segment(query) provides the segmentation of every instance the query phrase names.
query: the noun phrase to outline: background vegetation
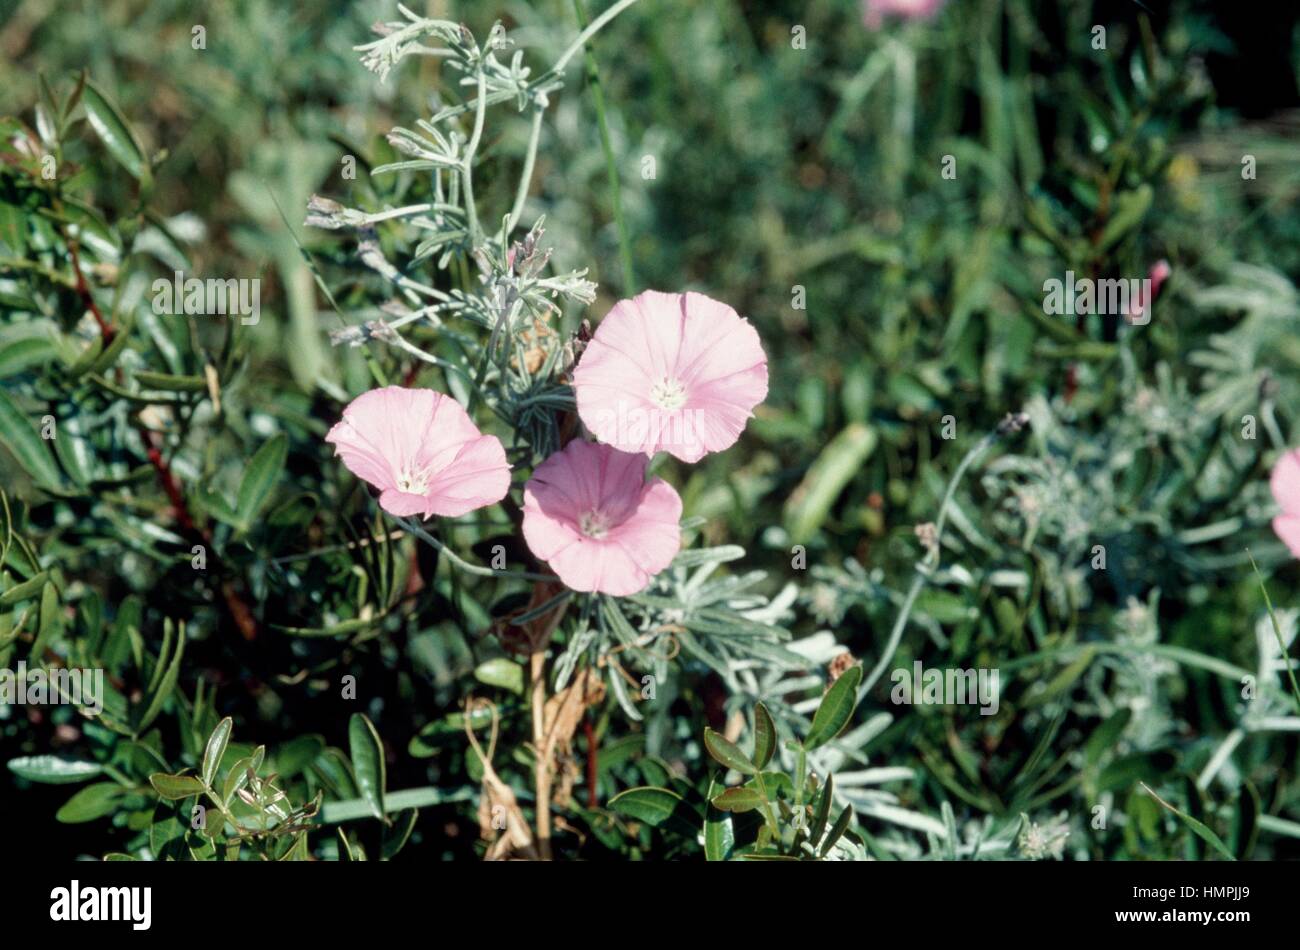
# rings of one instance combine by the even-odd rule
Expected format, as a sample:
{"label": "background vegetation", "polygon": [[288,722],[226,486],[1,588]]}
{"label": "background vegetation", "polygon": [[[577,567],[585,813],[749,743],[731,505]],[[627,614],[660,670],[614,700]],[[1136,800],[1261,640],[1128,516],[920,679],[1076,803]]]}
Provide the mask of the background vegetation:
{"label": "background vegetation", "polygon": [[[833,657],[846,648],[868,671],[888,660],[838,739],[810,746],[814,773],[835,773],[834,815],[853,806],[837,856],[1155,858],[1294,857],[1300,832],[1296,707],[1279,654],[1296,636],[1297,567],[1270,530],[1269,468],[1294,437],[1300,393],[1300,243],[1296,15],[1185,0],[1153,14],[1137,3],[959,0],[934,19],[867,29],[854,3],[641,0],[597,35],[594,64],[575,59],[545,116],[524,223],[543,217],[555,274],[587,267],[596,301],[566,304],[562,337],[639,289],[698,289],[729,303],[757,325],[770,358],[771,394],[737,447],[693,466],[659,465],[681,491],[700,559],[674,568],[674,592],[713,583],[719,603],[763,628],[746,641],[736,625],[677,654],[628,655],[628,674],[658,678],[653,702],[609,688],[582,705],[555,809],[559,858],[699,857],[698,819],[722,782],[706,726],[750,749],[768,713],[787,770],[805,755],[783,744],[810,731]],[[448,389],[443,373],[394,349],[331,347],[330,332],[377,317],[387,294],[348,238],[301,224],[314,192],[370,212],[424,198],[417,174],[369,175],[400,157],[384,136],[464,94],[437,57],[411,57],[382,82],[357,62],[371,22],[398,18],[388,2],[288,4],[240,0],[195,13],[188,2],[0,2],[0,315],[0,484],[6,495],[0,659],[106,668],[116,729],[62,706],[0,709],[3,795],[46,855],[476,858],[494,777],[533,814],[524,673],[506,616],[527,602],[528,588],[465,577],[410,534],[396,534],[321,439],[349,399],[373,384],[368,358],[391,380]],[[588,16],[583,0],[431,4],[417,13],[463,21],[481,42],[500,18],[537,74],[562,53]],[[1042,282],[1063,276],[1141,277],[1161,258],[1173,268],[1146,327],[1043,314]],[[154,315],[148,285],[175,272],[262,280],[261,322]],[[889,670],[924,666],[1000,669],[1001,709],[892,704]],[[529,116],[504,109],[483,138],[479,206],[509,209],[529,139]],[[217,840],[187,831],[189,785],[161,789],[149,776],[193,770],[243,822],[269,821],[280,833]],[[488,778],[461,718],[467,696],[492,699],[502,730]],[[409,270],[446,289],[470,286],[472,262],[457,250]],[[494,516],[455,527],[455,546],[484,560],[510,523]],[[961,460],[939,550],[930,558],[914,528],[935,521]],[[420,238],[388,228],[383,251],[409,261]],[[558,630],[551,657],[580,656],[577,627]],[[1008,413],[1024,412],[1030,425],[986,442]],[[644,785],[668,789],[681,805],[646,796],[610,800]],[[911,588],[919,592],[893,652],[894,627]],[[44,415],[57,419],[58,439],[31,441]],[[40,157],[56,151],[57,182],[40,178]],[[88,296],[115,328],[106,335],[88,312]]]}

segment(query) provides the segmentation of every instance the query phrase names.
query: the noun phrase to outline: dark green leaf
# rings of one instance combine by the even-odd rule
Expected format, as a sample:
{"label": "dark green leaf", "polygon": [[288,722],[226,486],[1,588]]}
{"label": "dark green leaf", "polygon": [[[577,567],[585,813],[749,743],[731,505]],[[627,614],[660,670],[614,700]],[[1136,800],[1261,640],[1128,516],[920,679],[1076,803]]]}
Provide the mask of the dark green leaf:
{"label": "dark green leaf", "polygon": [[363,713],[353,713],[349,725],[349,736],[351,760],[359,791],[368,804],[372,815],[377,818],[384,818],[384,797],[386,786],[386,766],[383,746],[375,727]]}
{"label": "dark green leaf", "polygon": [[226,717],[220,721],[210,736],[206,745],[202,767],[202,778],[204,783],[210,787],[212,786],[229,741],[233,726],[233,721],[231,717]]}
{"label": "dark green leaf", "polygon": [[764,803],[763,795],[748,786],[732,787],[714,797],[710,802],[714,807],[725,812],[741,813],[750,811],[760,808]]}
{"label": "dark green leaf", "polygon": [[771,759],[776,749],[777,737],[775,725],[770,715],[763,704],[759,702],[755,708],[755,749],[753,757],[753,764],[760,770],[764,768]]}
{"label": "dark green leaf", "polygon": [[7,764],[9,769],[17,775],[30,781],[48,784],[62,784],[79,782],[98,775],[102,772],[102,766],[92,761],[53,755],[40,755],[11,759]]}
{"label": "dark green leaf", "polygon": [[87,80],[82,97],[89,123],[112,156],[134,177],[143,183],[150,181],[150,172],[143,148],[114,102],[93,81]]}
{"label": "dark green leaf", "polygon": [[106,816],[114,812],[119,802],[126,795],[126,789],[113,782],[95,783],[80,790],[59,809],[55,816],[57,821],[68,824],[87,822]]}
{"label": "dark green leaf", "polygon": [[699,832],[698,816],[693,821],[687,817],[690,811],[679,795],[667,789],[646,786],[629,789],[615,796],[609,803],[609,807],[615,812],[635,819],[653,827],[664,827],[693,840]]}
{"label": "dark green leaf", "polygon": [[408,809],[399,813],[394,820],[394,827],[388,831],[384,839],[382,851],[382,857],[386,860],[392,859],[399,853],[408,841],[418,819],[418,809]]}
{"label": "dark green leaf", "polygon": [[819,747],[837,736],[850,720],[857,704],[857,689],[862,677],[862,666],[852,666],[838,677],[824,696],[815,714],[808,734],[804,741],[805,748],[809,750]]}
{"label": "dark green leaf", "polygon": [[1235,857],[1218,835],[1203,823],[1179,810],[1163,800],[1148,786],[1144,783],[1140,783],[1143,789],[1147,791],[1155,801],[1174,814],[1194,833],[1227,859],[1236,861]]}
{"label": "dark green leaf", "polygon": [[724,861],[728,859],[735,845],[734,827],[730,815],[711,805],[718,784],[711,779],[706,799],[707,803],[704,825],[704,848],[707,861]]}
{"label": "dark green leaf", "polygon": [[840,838],[847,830],[852,822],[854,814],[853,806],[848,806],[843,811],[828,834],[819,851],[819,856],[825,857]]}
{"label": "dark green leaf", "polygon": [[50,450],[37,428],[4,391],[0,389],[0,442],[9,450],[20,465],[43,487],[59,487],[62,482],[61,475]]}
{"label": "dark green leaf", "polygon": [[[175,689],[181,668],[181,663],[186,641],[185,628],[182,623],[179,627],[176,646],[170,660],[167,664],[157,688],[150,700],[145,712],[136,728],[137,733],[142,733],[162,711],[165,703]],[[168,658],[164,655],[159,657],[160,665]]]}
{"label": "dark green leaf", "polygon": [[236,510],[240,523],[245,530],[251,527],[260,511],[270,496],[284,466],[287,453],[287,438],[282,434],[278,434],[261,446],[252,458],[238,491]]}
{"label": "dark green leaf", "polygon": [[707,727],[704,731],[704,743],[707,751],[713,758],[722,764],[743,774],[751,775],[758,771],[738,747],[720,734]]}
{"label": "dark green leaf", "polygon": [[809,832],[809,840],[814,847],[818,844],[826,827],[829,818],[830,810],[833,799],[833,775],[828,775],[825,783],[821,789],[811,826]]}
{"label": "dark green leaf", "polygon": [[498,657],[481,663],[475,668],[474,675],[480,682],[521,694],[524,687],[524,673],[521,665],[505,657]]}
{"label": "dark green leaf", "polygon": [[204,791],[204,783],[195,776],[185,775],[172,775],[164,773],[157,773],[150,776],[150,782],[159,795],[168,801],[180,800],[200,794]]}

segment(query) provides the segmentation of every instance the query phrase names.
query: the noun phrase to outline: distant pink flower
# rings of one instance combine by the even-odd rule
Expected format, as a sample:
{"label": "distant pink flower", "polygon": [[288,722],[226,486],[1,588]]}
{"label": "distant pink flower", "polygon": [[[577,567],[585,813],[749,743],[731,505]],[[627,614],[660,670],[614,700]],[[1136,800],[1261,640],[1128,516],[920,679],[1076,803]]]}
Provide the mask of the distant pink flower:
{"label": "distant pink flower", "polygon": [[523,533],[531,552],[548,563],[564,584],[573,589],[625,596],[645,590],[653,576],[668,566],[679,550],[682,501],[674,488],[660,478],[645,480],[648,456],[621,452],[609,446],[576,439],[538,465],[524,492]]}
{"label": "distant pink flower", "polygon": [[882,27],[885,16],[896,16],[906,19],[928,19],[934,17],[944,4],[945,0],[863,0],[863,17],[865,25],[874,31]]}
{"label": "distant pink flower", "polygon": [[626,452],[652,454],[663,449],[685,462],[696,462],[708,452],[724,450],[736,442],[754,408],[766,398],[768,383],[767,360],[754,327],[729,306],[698,293],[674,294],[646,290],[635,298],[618,302],[601,322],[573,374],[579,416],[596,438]]}
{"label": "distant pink flower", "polygon": [[1272,524],[1275,533],[1286,545],[1294,556],[1300,558],[1300,449],[1294,449],[1285,453],[1276,463],[1271,474],[1270,487],[1275,500],[1282,510],[1281,514],[1274,518]]}
{"label": "distant pink flower", "polygon": [[1127,316],[1130,322],[1137,324],[1144,325],[1150,321],[1150,308],[1160,293],[1162,285],[1173,272],[1167,260],[1160,259],[1149,270],[1150,291],[1149,298],[1144,289],[1140,289],[1135,299],[1131,300]]}
{"label": "distant pink flower", "polygon": [[382,491],[378,502],[384,510],[403,518],[411,515],[455,517],[502,500],[510,485],[510,471],[501,442],[494,436],[482,434],[456,400],[432,390],[391,386],[368,391],[350,402],[341,419],[326,436],[326,442],[333,443],[348,470]]}

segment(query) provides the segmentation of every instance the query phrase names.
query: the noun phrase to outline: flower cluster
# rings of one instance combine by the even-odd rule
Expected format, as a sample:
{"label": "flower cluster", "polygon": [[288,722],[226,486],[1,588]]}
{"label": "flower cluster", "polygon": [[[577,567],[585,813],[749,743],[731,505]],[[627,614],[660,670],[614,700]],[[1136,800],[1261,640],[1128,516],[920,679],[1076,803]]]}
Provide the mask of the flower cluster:
{"label": "flower cluster", "polygon": [[[652,577],[670,564],[680,548],[681,499],[673,487],[660,478],[645,478],[651,457],[663,450],[688,463],[732,446],[767,393],[767,361],[755,329],[731,307],[697,293],[675,294],[647,291],[612,308],[588,343],[572,376],[579,418],[597,442],[574,439],[539,464],[524,489],[522,533],[529,548],[573,590],[626,596],[646,589]],[[379,506],[397,517],[455,517],[499,502],[509,491],[510,469],[501,440],[480,431],[457,401],[431,390],[387,386],[355,398],[326,438],[349,470],[379,490]]]}

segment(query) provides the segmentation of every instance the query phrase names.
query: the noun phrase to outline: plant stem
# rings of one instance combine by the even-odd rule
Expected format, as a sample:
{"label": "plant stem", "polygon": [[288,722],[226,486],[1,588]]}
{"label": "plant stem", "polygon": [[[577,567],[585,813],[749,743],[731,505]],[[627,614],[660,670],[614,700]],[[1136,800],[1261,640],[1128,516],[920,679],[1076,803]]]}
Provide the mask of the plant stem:
{"label": "plant stem", "polygon": [[521,217],[533,174],[540,136],[540,131],[544,110],[543,106],[534,104],[529,142],[522,171],[515,198],[503,237],[503,244],[507,243],[510,235]]}
{"label": "plant stem", "polygon": [[[596,112],[598,128],[607,169],[613,214],[618,234],[621,264],[623,272],[624,294],[629,296],[635,293],[636,289],[630,242],[621,202],[621,185],[617,161],[613,151],[606,115],[605,101],[597,64],[593,53],[588,46],[585,58],[587,72]],[[580,24],[585,24],[588,19],[584,0],[574,0],[574,7]],[[620,5],[616,5],[602,17],[613,17]],[[602,22],[599,17],[593,26]]]}
{"label": "plant stem", "polygon": [[966,453],[948,483],[935,523],[934,547],[915,565],[915,574],[880,659],[858,689],[857,698],[861,702],[886,669],[899,645],[915,602],[927,578],[939,564],[942,537],[949,507],[958,485],[971,465],[1004,433],[1005,422],[992,431],[988,433]]}
{"label": "plant stem", "polygon": [[536,821],[539,853],[542,860],[547,861],[552,860],[550,802],[551,790],[550,757],[546,742],[544,709],[546,698],[545,667],[545,646],[543,645],[530,654],[531,705],[533,741],[535,753]]}
{"label": "plant stem", "polygon": [[1300,686],[1297,682],[1293,669],[1293,662],[1290,658],[1287,645],[1282,636],[1263,577],[1253,557],[1247,548],[1247,553],[1257,578],[1270,620],[1277,642],[1280,653],[1280,660],[1288,676],[1293,695],[1300,709]]}
{"label": "plant stem", "polygon": [[755,771],[755,780],[763,800],[763,807],[767,823],[774,839],[774,844],[779,846],[781,842],[779,827],[768,796],[761,769]]}
{"label": "plant stem", "polygon": [[[552,66],[547,75],[561,75],[568,63],[586,43],[593,36],[623,10],[638,0],[619,0],[583,29],[579,35]],[[580,14],[581,20],[585,22],[585,15]]]}
{"label": "plant stem", "polygon": [[470,140],[462,157],[461,168],[466,212],[471,247],[477,247],[481,237],[481,227],[478,217],[474,200],[472,176],[472,165],[483,133],[486,109],[485,73],[480,62],[477,78],[478,82],[474,125]]}
{"label": "plant stem", "polygon": [[519,571],[498,570],[473,564],[460,557],[448,547],[412,520],[387,515],[388,518],[428,543],[457,568],[474,576],[515,578],[522,580],[547,582],[559,580],[553,575]]}

